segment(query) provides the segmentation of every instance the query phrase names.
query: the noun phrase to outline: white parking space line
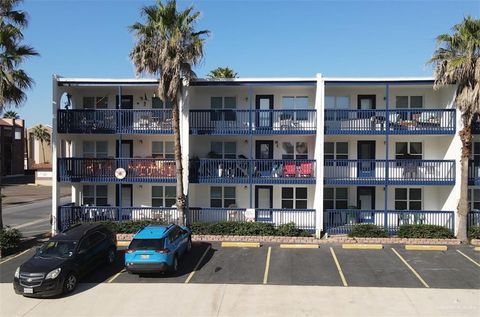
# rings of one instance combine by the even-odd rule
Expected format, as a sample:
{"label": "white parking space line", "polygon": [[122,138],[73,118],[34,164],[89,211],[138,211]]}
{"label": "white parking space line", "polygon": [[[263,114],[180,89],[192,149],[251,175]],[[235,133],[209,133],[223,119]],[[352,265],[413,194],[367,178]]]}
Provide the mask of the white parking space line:
{"label": "white parking space line", "polygon": [[464,256],[467,259],[479,267],[480,267],[480,263],[478,263],[470,257],[466,255],[466,254],[459,250],[457,250],[457,252]]}
{"label": "white parking space line", "polygon": [[5,263],[20,256],[25,253],[29,251],[31,249],[28,249],[20,253],[5,260],[1,262],[0,263],[1,264]]}
{"label": "white parking space line", "polygon": [[124,267],[120,272],[117,273],[107,281],[107,283],[111,283],[120,275],[126,271]]}
{"label": "white parking space line", "polygon": [[347,287],[348,285],[348,284],[341,268],[340,264],[332,247],[330,247],[330,250],[335,263],[340,276],[343,284],[343,286]]}
{"label": "white parking space line", "polygon": [[184,283],[189,283],[195,273],[198,269],[201,263],[210,249],[211,249],[211,245],[209,245],[198,262],[197,263],[194,269],[189,275],[185,281]]}
{"label": "white parking space line", "polygon": [[269,247],[268,250],[266,259],[265,270],[264,275],[263,284],[267,284],[269,272],[270,261],[271,253],[271,247]]}
{"label": "white parking space line", "polygon": [[411,265],[409,265],[407,261],[393,248],[390,249],[398,256],[398,257],[411,271],[419,280],[426,288],[430,288],[430,287],[423,279],[415,270]]}
{"label": "white parking space line", "polygon": [[44,219],[39,219],[29,222],[25,223],[20,225],[14,226],[14,228],[19,229],[30,226],[37,224],[42,222],[49,221],[50,218],[42,218]]}

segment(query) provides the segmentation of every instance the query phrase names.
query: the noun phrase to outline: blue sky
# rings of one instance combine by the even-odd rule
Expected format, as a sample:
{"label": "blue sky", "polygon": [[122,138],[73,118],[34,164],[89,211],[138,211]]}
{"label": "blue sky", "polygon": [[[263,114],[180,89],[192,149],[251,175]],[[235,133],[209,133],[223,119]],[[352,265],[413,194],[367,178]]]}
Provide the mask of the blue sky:
{"label": "blue sky", "polygon": [[[480,17],[480,1],[388,1],[235,1],[179,1],[180,8],[193,4],[202,14],[197,29],[209,29],[212,33],[206,44],[204,61],[195,69],[200,78],[217,66],[228,66],[234,68],[241,77],[254,76],[314,76],[317,72],[329,76],[431,76],[432,69],[424,65],[435,48],[435,35],[447,32],[466,15]],[[38,123],[51,124],[51,75],[56,74],[68,77],[133,77],[135,73],[128,54],[134,42],[126,27],[139,19],[139,9],[146,4],[151,4],[156,1],[126,0],[27,0],[19,7],[27,11],[30,17],[30,26],[25,32],[25,41],[40,51],[41,57],[31,59],[23,67],[34,78],[36,85],[28,94],[28,102],[18,111],[28,126]]]}

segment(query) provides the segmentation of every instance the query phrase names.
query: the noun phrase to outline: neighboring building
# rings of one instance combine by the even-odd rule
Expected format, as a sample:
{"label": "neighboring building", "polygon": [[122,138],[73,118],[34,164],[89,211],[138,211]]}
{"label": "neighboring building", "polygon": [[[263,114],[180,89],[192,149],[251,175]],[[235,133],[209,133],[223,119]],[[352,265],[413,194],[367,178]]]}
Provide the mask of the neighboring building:
{"label": "neighboring building", "polygon": [[[355,223],[371,223],[385,226],[394,233],[402,223],[427,223],[441,225],[455,231],[455,212],[460,192],[460,156],[461,142],[457,132],[462,128],[459,114],[453,104],[455,87],[447,87],[434,91],[432,78],[326,78],[318,75],[312,78],[246,78],[222,80],[195,80],[185,87],[181,102],[181,119],[184,178],[184,190],[188,198],[187,222],[198,222],[254,220],[280,224],[294,222],[300,228],[314,232],[347,233]],[[54,118],[53,149],[53,178],[72,185],[72,204],[58,208],[60,184],[54,183],[53,215],[62,226],[72,218],[88,220],[153,218],[176,222],[175,199],[175,171],[173,138],[170,104],[164,104],[156,97],[157,81],[148,79],[81,79],[55,77],[53,81]],[[68,93],[69,109],[59,109],[60,101]],[[480,198],[475,189],[471,195],[472,203]],[[480,155],[480,142],[474,146],[474,155]],[[472,173],[471,185],[476,184]]]}
{"label": "neighboring building", "polygon": [[24,174],[24,145],[25,141],[24,136],[24,120],[18,119],[10,119],[0,118],[0,177],[16,176]]}
{"label": "neighboring building", "polygon": [[[34,129],[40,125],[36,125],[27,129],[27,139],[26,168],[35,171],[35,183],[43,185],[51,185],[52,175],[52,149],[51,142],[42,142],[34,137],[33,133]],[[52,125],[41,125],[50,136],[50,141],[52,137]]]}

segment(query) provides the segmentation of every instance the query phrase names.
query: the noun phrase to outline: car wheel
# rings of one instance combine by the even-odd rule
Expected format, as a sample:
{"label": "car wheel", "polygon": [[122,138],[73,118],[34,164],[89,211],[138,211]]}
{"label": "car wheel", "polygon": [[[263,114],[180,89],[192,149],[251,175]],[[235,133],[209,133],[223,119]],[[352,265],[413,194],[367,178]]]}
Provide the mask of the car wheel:
{"label": "car wheel", "polygon": [[172,266],[172,270],[170,270],[174,273],[176,273],[178,270],[178,259],[177,255],[175,255],[173,261]]}
{"label": "car wheel", "polygon": [[78,282],[77,276],[73,273],[69,273],[65,278],[63,288],[64,293],[69,293],[73,291],[76,287]]}
{"label": "car wheel", "polygon": [[192,242],[191,237],[189,237],[187,243],[186,251],[187,253],[191,251],[192,247]]}
{"label": "car wheel", "polygon": [[115,250],[112,248],[108,250],[107,255],[107,259],[106,257],[107,264],[111,265],[112,264],[115,262],[115,256],[116,258]]}

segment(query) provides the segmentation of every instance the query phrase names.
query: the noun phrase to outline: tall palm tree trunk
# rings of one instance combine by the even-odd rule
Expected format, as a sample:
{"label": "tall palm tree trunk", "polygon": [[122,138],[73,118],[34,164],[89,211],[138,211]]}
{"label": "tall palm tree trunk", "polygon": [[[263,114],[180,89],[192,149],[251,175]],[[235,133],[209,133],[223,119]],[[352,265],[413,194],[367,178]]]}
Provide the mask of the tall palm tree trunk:
{"label": "tall palm tree trunk", "polygon": [[174,151],[176,171],[176,204],[180,221],[180,225],[185,225],[185,197],[183,191],[183,173],[182,154],[180,134],[180,124],[179,115],[180,117],[178,101],[176,98],[173,102],[173,110],[172,108],[173,116],[174,147],[175,147]]}
{"label": "tall palm tree trunk", "polygon": [[45,155],[44,144],[43,140],[41,140],[41,144],[43,157],[43,161],[45,164]]}
{"label": "tall palm tree trunk", "polygon": [[458,205],[457,216],[457,239],[463,241],[467,241],[467,216],[469,212],[468,199],[468,188],[469,160],[471,152],[472,133],[471,129],[471,125],[469,121],[464,117],[464,128],[459,132],[460,138],[462,142],[461,163],[460,197]]}

